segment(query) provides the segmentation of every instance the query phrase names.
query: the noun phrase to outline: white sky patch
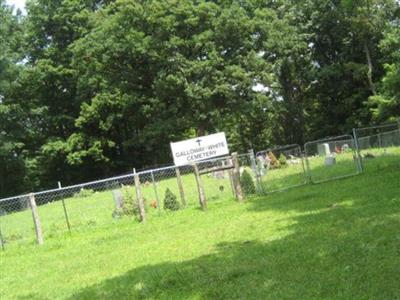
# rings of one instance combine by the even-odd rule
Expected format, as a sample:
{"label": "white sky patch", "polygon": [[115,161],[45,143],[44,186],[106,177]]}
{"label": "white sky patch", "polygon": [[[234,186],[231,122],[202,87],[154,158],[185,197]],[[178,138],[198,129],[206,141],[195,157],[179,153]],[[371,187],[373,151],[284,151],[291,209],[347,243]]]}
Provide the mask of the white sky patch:
{"label": "white sky patch", "polygon": [[265,93],[269,91],[270,91],[269,87],[262,85],[264,84],[258,83],[252,87],[252,90],[255,92],[260,92]]}
{"label": "white sky patch", "polygon": [[6,0],[6,3],[11,6],[15,6],[14,7],[15,12],[18,8],[23,12],[21,13],[26,14],[25,6],[26,0]]}

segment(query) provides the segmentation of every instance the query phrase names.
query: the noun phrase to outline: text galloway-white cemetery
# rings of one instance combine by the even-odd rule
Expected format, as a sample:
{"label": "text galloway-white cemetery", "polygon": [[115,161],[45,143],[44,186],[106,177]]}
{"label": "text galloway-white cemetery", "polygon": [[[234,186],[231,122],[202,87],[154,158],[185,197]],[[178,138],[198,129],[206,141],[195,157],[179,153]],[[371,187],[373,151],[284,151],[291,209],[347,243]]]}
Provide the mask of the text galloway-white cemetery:
{"label": "text galloway-white cemetery", "polygon": [[170,144],[173,157],[175,165],[178,166],[186,165],[194,162],[229,154],[229,151],[226,139],[225,132],[214,134],[195,138],[173,143]]}

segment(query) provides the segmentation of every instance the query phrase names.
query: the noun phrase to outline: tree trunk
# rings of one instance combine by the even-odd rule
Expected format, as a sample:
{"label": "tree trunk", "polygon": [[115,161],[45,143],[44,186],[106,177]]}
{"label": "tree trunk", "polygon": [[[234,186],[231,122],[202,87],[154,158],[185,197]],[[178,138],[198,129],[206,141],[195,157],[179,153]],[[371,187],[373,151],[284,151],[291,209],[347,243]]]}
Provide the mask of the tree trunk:
{"label": "tree trunk", "polygon": [[369,87],[373,95],[376,95],[376,91],[375,86],[373,82],[372,75],[373,71],[373,67],[371,59],[370,52],[368,46],[366,42],[364,42],[364,50],[365,50],[368,67],[368,70],[367,75]]}

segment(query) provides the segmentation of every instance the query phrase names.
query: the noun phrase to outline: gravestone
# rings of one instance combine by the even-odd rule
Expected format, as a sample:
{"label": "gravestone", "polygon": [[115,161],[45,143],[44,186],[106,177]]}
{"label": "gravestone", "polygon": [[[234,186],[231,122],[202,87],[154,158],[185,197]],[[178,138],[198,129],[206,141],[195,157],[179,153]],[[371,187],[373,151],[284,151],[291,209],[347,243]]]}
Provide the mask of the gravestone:
{"label": "gravestone", "polygon": [[330,148],[328,143],[324,143],[322,144],[318,144],[317,149],[318,147],[318,155],[321,156],[329,156],[331,153]]}
{"label": "gravestone", "polygon": [[336,158],[332,155],[330,155],[326,157],[325,160],[325,165],[327,166],[331,166],[335,164],[336,164]]}
{"label": "gravestone", "polygon": [[112,191],[114,200],[116,206],[116,210],[118,210],[122,209],[123,205],[123,198],[121,190],[117,189],[119,190],[114,190]]}

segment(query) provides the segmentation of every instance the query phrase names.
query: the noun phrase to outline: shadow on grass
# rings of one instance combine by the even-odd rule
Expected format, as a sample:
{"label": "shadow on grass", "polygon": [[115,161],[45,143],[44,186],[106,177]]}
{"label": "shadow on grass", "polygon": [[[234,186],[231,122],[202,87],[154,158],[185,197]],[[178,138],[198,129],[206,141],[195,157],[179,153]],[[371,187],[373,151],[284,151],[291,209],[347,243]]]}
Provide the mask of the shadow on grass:
{"label": "shadow on grass", "polygon": [[109,279],[76,292],[70,299],[269,299],[397,299],[400,294],[400,237],[398,229],[400,225],[400,186],[399,182],[400,168],[392,164],[393,172],[385,172],[385,177],[380,178],[371,174],[350,179],[308,187],[303,187],[301,192],[295,190],[279,195],[274,193],[274,198],[254,198],[247,205],[251,211],[276,210],[294,210],[305,212],[292,217],[293,221],[286,229],[291,233],[277,240],[270,241],[259,239],[217,244],[211,254],[181,262],[169,262],[135,268],[120,276]]}

